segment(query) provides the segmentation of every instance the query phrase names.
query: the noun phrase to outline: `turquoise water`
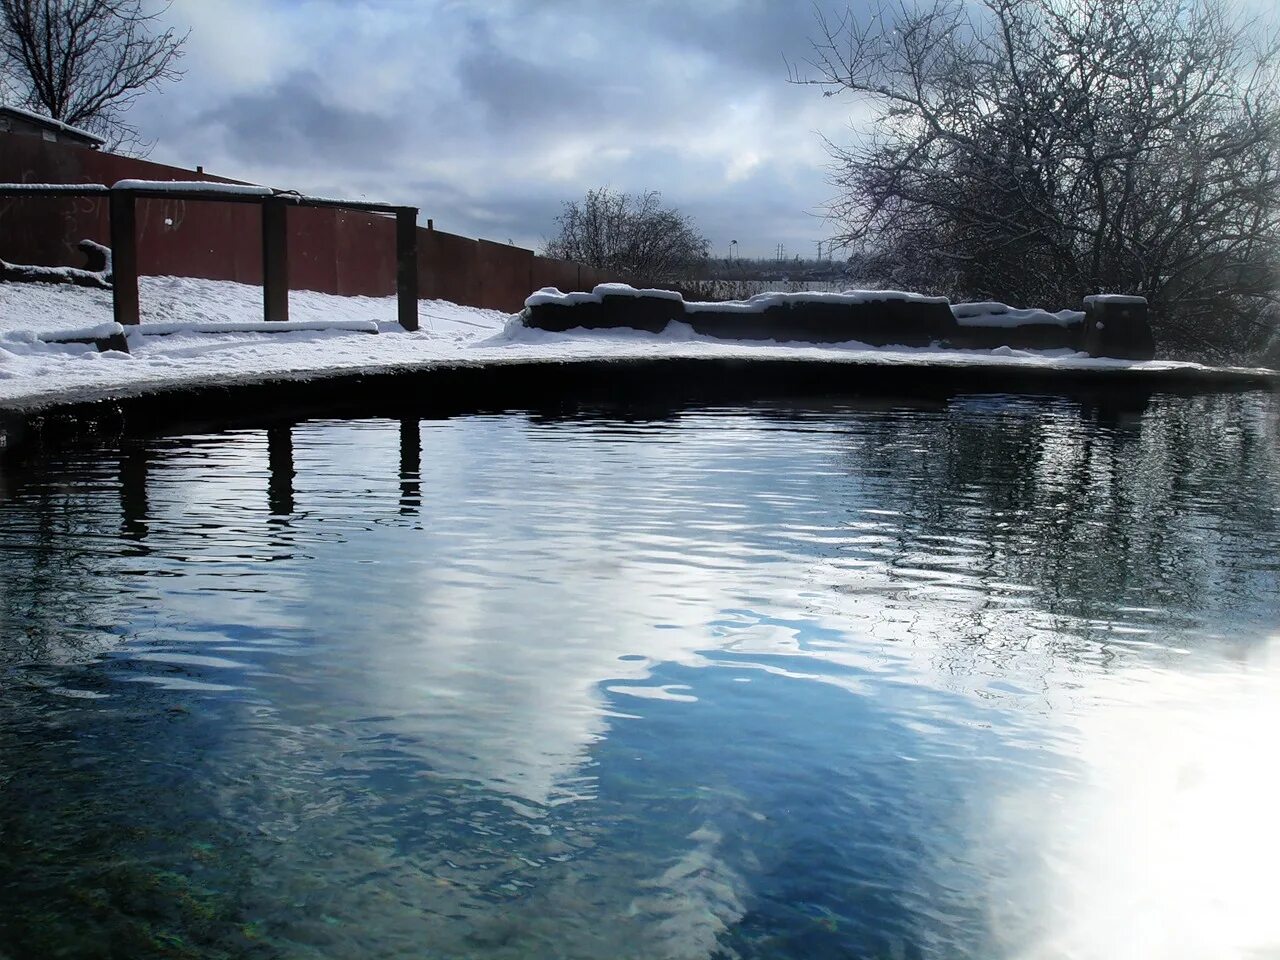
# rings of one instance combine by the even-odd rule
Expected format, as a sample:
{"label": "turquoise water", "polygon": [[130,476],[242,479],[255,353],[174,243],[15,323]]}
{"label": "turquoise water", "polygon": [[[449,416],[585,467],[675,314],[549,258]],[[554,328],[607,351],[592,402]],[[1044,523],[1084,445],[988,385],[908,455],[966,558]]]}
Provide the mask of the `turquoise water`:
{"label": "turquoise water", "polygon": [[1257,395],[1155,399],[1126,412],[1059,398],[963,396],[932,404],[886,402],[673,410],[659,416],[613,407],[561,419],[521,413],[429,421],[318,421],[187,436],[109,440],[5,467],[0,498],[0,957],[1262,958],[1280,949],[1277,891],[1280,705],[1280,403]]}

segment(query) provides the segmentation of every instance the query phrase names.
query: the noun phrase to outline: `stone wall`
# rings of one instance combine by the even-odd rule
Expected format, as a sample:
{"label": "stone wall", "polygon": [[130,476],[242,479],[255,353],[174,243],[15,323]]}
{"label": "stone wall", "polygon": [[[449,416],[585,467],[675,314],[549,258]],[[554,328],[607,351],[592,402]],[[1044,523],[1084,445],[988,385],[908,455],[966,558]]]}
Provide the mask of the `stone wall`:
{"label": "stone wall", "polygon": [[949,349],[990,349],[1071,350],[1099,357],[1140,360],[1154,357],[1154,345],[1146,313],[1146,301],[1139,297],[1101,296],[1087,298],[1084,311],[1063,310],[1053,313],[1038,309],[1015,309],[996,303],[950,305],[948,299],[895,291],[850,291],[840,294],[815,293],[767,294],[742,301],[715,303],[685,302],[678,292],[638,289],[607,283],[586,294],[543,290],[527,299],[523,322],[531,328],[553,331],[629,328],[654,333],[662,332],[673,321],[689,325],[695,333],[726,340],[783,341],[824,344],[854,342],[871,346],[934,347]]}

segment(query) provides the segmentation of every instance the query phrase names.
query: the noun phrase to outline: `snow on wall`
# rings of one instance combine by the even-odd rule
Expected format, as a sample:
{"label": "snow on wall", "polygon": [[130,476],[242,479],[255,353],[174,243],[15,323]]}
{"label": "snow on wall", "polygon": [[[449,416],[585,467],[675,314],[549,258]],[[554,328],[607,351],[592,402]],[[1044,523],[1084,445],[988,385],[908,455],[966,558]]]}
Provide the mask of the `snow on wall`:
{"label": "snow on wall", "polygon": [[[686,310],[709,312],[762,313],[772,307],[812,302],[835,304],[861,304],[887,301],[941,304],[949,303],[947,298],[893,290],[848,290],[838,293],[811,291],[789,293],[771,292],[758,294],[744,301],[703,302],[693,301],[685,303]],[[681,294],[672,290],[635,288],[627,284],[617,283],[597,284],[590,293],[563,293],[555,288],[542,288],[524,301],[526,307],[554,304],[567,306],[579,303],[601,303],[604,295],[684,301]]]}
{"label": "snow on wall", "polygon": [[275,195],[271,187],[243,184],[234,184],[203,181],[163,181],[127,179],[118,181],[113,185],[113,189],[142,191],[164,193],[188,192],[195,191],[203,193],[230,195],[269,197]]}
{"label": "snow on wall", "polygon": [[90,183],[82,184],[13,182],[15,183],[0,183],[0,192],[25,193],[23,192],[39,193],[54,191],[72,194],[99,193],[108,191],[108,187],[102,184]]}
{"label": "snow on wall", "polygon": [[33,335],[33,339],[41,342],[50,343],[73,340],[89,340],[104,339],[125,333],[124,327],[118,323],[111,321],[91,326],[40,332]]}
{"label": "snow on wall", "polygon": [[1029,325],[1052,325],[1069,326],[1083,322],[1085,314],[1081,311],[1063,310],[1051,313],[1039,308],[1014,308],[1002,303],[988,302],[952,304],[952,312],[960,326],[977,327],[998,327],[1005,328]]}

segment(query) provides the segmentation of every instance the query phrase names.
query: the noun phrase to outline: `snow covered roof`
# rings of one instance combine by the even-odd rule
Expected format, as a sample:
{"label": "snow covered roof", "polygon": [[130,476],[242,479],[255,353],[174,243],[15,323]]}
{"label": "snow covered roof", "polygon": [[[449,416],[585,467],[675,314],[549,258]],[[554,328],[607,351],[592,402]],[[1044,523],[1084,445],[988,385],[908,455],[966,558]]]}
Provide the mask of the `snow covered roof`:
{"label": "snow covered roof", "polygon": [[73,139],[80,140],[95,148],[101,146],[106,141],[102,137],[83,129],[62,122],[42,114],[17,107],[5,105],[0,105],[0,117],[9,116],[51,131],[64,134]]}

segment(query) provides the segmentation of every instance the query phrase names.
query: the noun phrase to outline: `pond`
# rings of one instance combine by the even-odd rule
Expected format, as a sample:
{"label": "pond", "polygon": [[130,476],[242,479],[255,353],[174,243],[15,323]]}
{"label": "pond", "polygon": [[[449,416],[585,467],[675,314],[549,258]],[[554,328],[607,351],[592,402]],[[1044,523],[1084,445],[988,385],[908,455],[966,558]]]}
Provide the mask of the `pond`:
{"label": "pond", "polygon": [[1157,395],[1124,409],[1067,397],[959,395],[936,401],[815,401],[641,411],[613,405],[562,416],[520,412],[422,420],[312,420],[189,435],[101,439],[8,466],[0,495],[0,957],[351,958],[1232,958],[1276,955],[1280,703],[1280,402],[1258,393],[1191,397]]}

